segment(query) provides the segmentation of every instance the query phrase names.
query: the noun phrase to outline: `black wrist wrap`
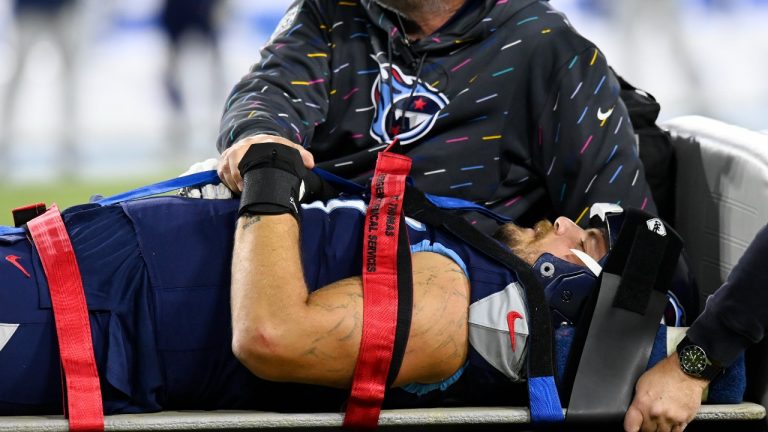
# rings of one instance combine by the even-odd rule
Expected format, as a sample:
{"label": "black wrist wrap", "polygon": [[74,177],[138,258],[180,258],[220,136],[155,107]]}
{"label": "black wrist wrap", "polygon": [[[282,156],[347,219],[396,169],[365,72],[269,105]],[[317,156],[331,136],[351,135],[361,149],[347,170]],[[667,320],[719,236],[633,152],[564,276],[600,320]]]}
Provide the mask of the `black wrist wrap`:
{"label": "black wrist wrap", "polygon": [[307,172],[298,150],[285,145],[275,143],[253,144],[244,155],[238,167],[244,182],[239,211],[239,215],[250,214],[273,215],[277,214],[290,213],[298,220],[299,216],[298,206],[303,192],[303,178]]}

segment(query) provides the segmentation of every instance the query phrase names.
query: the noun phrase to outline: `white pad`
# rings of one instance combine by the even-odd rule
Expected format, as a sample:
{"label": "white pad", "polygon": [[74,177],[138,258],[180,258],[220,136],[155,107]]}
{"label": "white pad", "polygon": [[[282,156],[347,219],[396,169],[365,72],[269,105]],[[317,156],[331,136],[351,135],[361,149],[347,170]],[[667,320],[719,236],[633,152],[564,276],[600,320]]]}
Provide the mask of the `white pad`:
{"label": "white pad", "polygon": [[[189,188],[183,188],[179,193],[180,196],[191,198],[216,199],[227,199],[232,198],[232,192],[222,183],[215,185],[210,184],[201,187]],[[192,165],[188,170],[181,174],[181,176],[188,175],[200,172],[213,170],[217,169],[218,159],[214,158],[210,158]]]}

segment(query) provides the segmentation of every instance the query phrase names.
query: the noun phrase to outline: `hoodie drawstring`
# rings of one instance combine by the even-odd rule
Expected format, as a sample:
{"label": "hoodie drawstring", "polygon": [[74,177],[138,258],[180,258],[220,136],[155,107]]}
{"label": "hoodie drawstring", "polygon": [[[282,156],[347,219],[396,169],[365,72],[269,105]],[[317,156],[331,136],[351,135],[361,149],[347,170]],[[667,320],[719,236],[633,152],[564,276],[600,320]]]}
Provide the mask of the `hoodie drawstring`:
{"label": "hoodie drawstring", "polygon": [[[427,54],[426,52],[421,55],[416,66],[416,73],[413,80],[410,93],[403,106],[403,113],[399,119],[393,118],[394,121],[398,121],[398,131],[402,130],[405,125],[406,116],[405,113],[412,102],[422,73]],[[395,109],[395,115],[397,112],[395,107],[394,94],[394,87],[392,82],[393,78],[393,65],[392,61],[393,55],[393,46],[395,42],[391,32],[389,34],[387,48],[387,61],[389,69],[389,73],[387,79],[388,90],[390,93],[390,100],[392,104],[392,109]],[[410,49],[410,44],[405,36],[404,29],[404,25],[401,16],[396,14],[399,25],[398,32],[402,34],[406,51]],[[387,149],[398,153],[402,153],[401,145],[396,135],[390,142]],[[413,67],[413,62],[409,66]]]}

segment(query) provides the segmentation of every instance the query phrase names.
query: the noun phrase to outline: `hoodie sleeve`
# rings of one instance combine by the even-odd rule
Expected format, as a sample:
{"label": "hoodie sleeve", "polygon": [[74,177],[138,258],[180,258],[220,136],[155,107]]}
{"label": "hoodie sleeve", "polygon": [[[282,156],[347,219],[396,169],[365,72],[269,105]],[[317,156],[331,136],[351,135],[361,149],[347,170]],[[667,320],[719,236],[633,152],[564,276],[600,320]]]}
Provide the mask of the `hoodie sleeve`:
{"label": "hoodie sleeve", "polygon": [[695,320],[687,332],[692,341],[701,346],[711,358],[726,367],[733,363],[746,348],[761,341],[764,337],[768,321],[768,315],[765,311],[768,306],[768,270],[765,265],[765,258],[768,254],[768,226],[765,226],[756,236],[729,275],[727,280],[707,301],[704,312]]}
{"label": "hoodie sleeve", "polygon": [[222,151],[244,137],[262,133],[280,136],[300,144],[309,141],[315,125],[324,121],[328,107],[330,50],[326,31],[330,28],[323,20],[313,2],[298,0],[293,3],[286,13],[268,44],[261,50],[261,58],[233,89],[226,102],[217,143],[218,150]]}
{"label": "hoodie sleeve", "polygon": [[656,211],[638,154],[636,138],[625,106],[619,96],[620,86],[600,51],[593,45],[567,58],[556,73],[556,83],[539,112],[536,139],[533,145],[534,164],[542,172],[554,212],[577,220],[590,205],[597,202],[615,203],[627,207],[637,207],[653,213]]}

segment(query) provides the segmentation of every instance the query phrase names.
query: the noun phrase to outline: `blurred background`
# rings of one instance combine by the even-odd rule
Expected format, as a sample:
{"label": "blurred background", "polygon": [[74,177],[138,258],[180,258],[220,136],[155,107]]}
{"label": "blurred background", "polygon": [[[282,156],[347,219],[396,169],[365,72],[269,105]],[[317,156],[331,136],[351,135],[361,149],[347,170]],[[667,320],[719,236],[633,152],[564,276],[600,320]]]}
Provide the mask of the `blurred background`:
{"label": "blurred background", "polygon": [[[285,0],[0,0],[0,224],[10,224],[10,208],[37,201],[57,202],[61,208],[86,201],[92,194],[110,194],[182,173],[191,163],[216,156],[215,143],[219,118],[228,90],[245,74],[290,2]],[[551,0],[583,35],[598,44],[616,70],[634,85],[653,94],[662,105],[660,120],[688,114],[701,114],[756,130],[768,130],[768,4],[768,0]]]}

